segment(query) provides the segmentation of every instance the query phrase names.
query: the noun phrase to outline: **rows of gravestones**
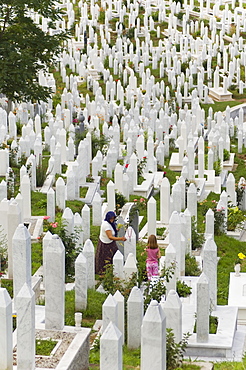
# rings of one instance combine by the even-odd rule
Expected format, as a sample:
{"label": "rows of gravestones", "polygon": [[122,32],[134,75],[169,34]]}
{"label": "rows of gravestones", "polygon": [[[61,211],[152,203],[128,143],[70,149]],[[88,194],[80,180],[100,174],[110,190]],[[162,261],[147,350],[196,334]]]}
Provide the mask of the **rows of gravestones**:
{"label": "rows of gravestones", "polygon": [[[76,21],[75,36],[69,40],[59,63],[59,69],[65,86],[60,101],[52,114],[52,102],[39,106],[23,103],[7,116],[6,110],[0,109],[0,133],[2,142],[12,138],[11,149],[16,155],[16,161],[24,154],[28,160],[20,170],[20,192],[15,199],[7,200],[7,187],[13,186],[8,148],[0,150],[0,176],[7,176],[0,186],[0,211],[1,223],[8,240],[8,276],[14,279],[14,295],[18,320],[17,355],[20,369],[34,368],[34,295],[31,289],[30,235],[22,223],[31,221],[31,190],[36,190],[36,167],[41,163],[44,147],[50,151],[48,177],[42,191],[47,194],[47,214],[54,222],[56,205],[61,209],[69,231],[73,232],[75,225],[82,228],[79,244],[84,246],[75,263],[75,284],[76,306],[78,312],[86,307],[87,288],[94,288],[94,248],[90,240],[90,208],[86,204],[80,214],[74,214],[66,206],[66,200],[79,199],[79,187],[84,185],[89,174],[96,178],[103,168],[114,181],[107,184],[107,204],[103,203],[99,190],[91,195],[93,225],[100,225],[105,209],[115,209],[115,191],[121,192],[128,200],[130,194],[150,195],[153,185],[160,190],[160,220],[157,220],[156,201],[152,196],[148,201],[147,234],[156,233],[157,221],[169,228],[166,252],[166,265],[177,260],[177,270],[167,286],[169,294],[164,304],[151,303],[143,319],[143,298],[139,289],[134,287],[128,301],[128,344],[130,348],[142,347],[141,366],[146,369],[156,361],[158,368],[165,368],[165,320],[161,305],[166,316],[167,326],[173,328],[178,341],[182,331],[181,303],[176,295],[176,278],[184,275],[185,253],[191,253],[191,216],[197,217],[197,199],[204,199],[211,190],[221,194],[217,209],[224,208],[226,216],[229,201],[236,205],[235,179],[231,173],[227,178],[227,170],[233,167],[233,154],[228,163],[224,162],[224,149],[230,150],[230,140],[236,136],[239,154],[245,144],[244,108],[239,109],[238,116],[232,119],[229,106],[224,115],[220,112],[214,114],[210,107],[207,118],[199,103],[210,101],[209,94],[218,99],[230,98],[229,87],[234,83],[242,94],[245,84],[242,78],[246,63],[246,51],[242,34],[246,29],[245,11],[242,0],[236,8],[234,2],[220,11],[220,4],[200,3],[200,9],[194,9],[193,1],[181,3],[145,2],[143,10],[138,2],[101,2],[101,11],[98,4],[79,2],[80,21],[75,20],[73,3],[64,1],[63,7],[68,18],[56,23],[57,30],[68,28]],[[64,247],[60,239],[47,233],[43,240],[45,299],[45,325],[47,329],[61,330],[64,326]],[[217,250],[213,239],[214,215],[210,209],[206,215],[206,241],[203,252],[203,273],[197,283],[197,343],[208,342],[209,301],[217,310]],[[108,296],[103,308],[103,334],[101,338],[102,353],[101,358],[102,368],[122,368],[122,298],[118,292],[115,298]],[[12,304],[5,290],[1,289],[2,334],[0,361],[11,368],[12,358]],[[117,251],[114,260],[114,271],[117,276],[126,278],[136,271],[136,243],[134,230],[127,229],[124,255]],[[182,173],[171,189],[169,181],[157,172],[157,164],[164,166],[164,159],[168,157],[172,139],[178,148],[178,153],[171,154],[170,167]],[[92,158],[92,131],[97,136],[104,135],[110,140],[105,154],[100,151]],[[147,157],[144,183],[138,185],[137,164],[143,157]],[[52,74],[40,73],[39,82],[56,90],[56,83]],[[96,98],[80,96],[79,84],[84,81]],[[86,137],[78,144],[76,160],[75,133],[85,128],[89,129]],[[129,28],[134,25],[134,37],[126,38],[123,27],[127,18]],[[56,173],[61,175],[63,162],[67,164],[66,181],[61,176],[51,188]],[[150,334],[155,323],[155,334],[159,331],[158,346],[153,347]],[[32,14],[44,31],[48,29],[48,20]],[[215,176],[213,166],[219,157],[223,170],[220,176]],[[174,320],[168,309],[168,300],[171,307],[176,307],[179,320]],[[209,146],[207,170],[205,168],[205,140]],[[41,120],[44,115],[48,123],[42,135]],[[21,136],[17,138],[17,120],[22,124]],[[158,45],[154,46],[151,31],[156,31]],[[81,122],[80,127],[75,127],[73,120],[74,114]],[[101,74],[106,89],[103,93],[98,74]],[[152,16],[158,9],[158,22],[156,26]],[[100,12],[106,13],[104,23],[100,23]],[[80,107],[81,102],[85,104],[82,117]],[[198,155],[198,170],[195,164],[196,150]],[[111,356],[113,343],[117,356]],[[109,45],[112,38],[116,38],[114,46]],[[187,191],[185,184],[186,180],[191,181]],[[221,193],[221,187],[225,182],[226,190]],[[116,162],[120,159],[124,160],[123,166]],[[183,13],[182,22],[176,15]],[[73,73],[68,75],[67,64]],[[230,38],[232,32],[232,22],[236,27]],[[244,194],[242,208],[246,207]],[[162,22],[166,22],[166,28],[162,29]],[[120,21],[111,23],[115,17]],[[214,69],[213,60],[218,63]],[[204,18],[207,22],[198,20]]]}

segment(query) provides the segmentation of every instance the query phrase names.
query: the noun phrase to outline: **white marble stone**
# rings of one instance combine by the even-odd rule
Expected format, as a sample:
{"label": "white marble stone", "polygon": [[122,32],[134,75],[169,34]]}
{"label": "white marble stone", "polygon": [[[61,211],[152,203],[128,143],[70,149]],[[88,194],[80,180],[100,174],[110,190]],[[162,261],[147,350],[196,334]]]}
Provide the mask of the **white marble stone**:
{"label": "white marble stone", "polygon": [[90,289],[94,289],[95,287],[95,258],[94,247],[91,240],[89,239],[87,239],[84,244],[83,251],[84,256],[86,257],[87,265],[87,280],[88,288]]}
{"label": "white marble stone", "polygon": [[64,326],[65,292],[65,249],[63,244],[59,237],[55,233],[52,237],[51,243],[47,246],[46,253],[46,265],[45,274],[46,278],[45,295],[45,329],[51,329],[62,330]]}
{"label": "white marble stone", "polygon": [[106,328],[100,339],[100,369],[103,370],[113,369],[118,370],[122,370],[122,335],[120,331],[114,323],[110,322]]}
{"label": "white marble stone", "polygon": [[208,237],[205,243],[203,253],[203,271],[207,278],[209,283],[209,289],[210,305],[213,310],[216,310],[217,302],[217,246],[214,240],[210,237]]}
{"label": "white marble stone", "polygon": [[12,241],[13,257],[13,275],[14,295],[15,299],[25,282],[29,286],[31,286],[31,237],[29,232],[24,224],[19,224],[14,233]]}
{"label": "white marble stone", "polygon": [[124,344],[124,340],[125,324],[125,300],[123,295],[117,290],[113,296],[116,301],[118,304],[118,328],[122,334],[122,344]]}
{"label": "white marble stone", "polygon": [[167,300],[162,303],[161,302],[161,306],[164,311],[166,318],[166,327],[172,329],[175,337],[175,342],[177,343],[181,341],[182,339],[182,303],[178,295],[175,290],[169,290],[169,292],[166,299]]}
{"label": "white marble stone", "polygon": [[17,365],[18,369],[23,370],[29,369],[34,370],[35,368],[35,294],[29,285],[25,283],[22,287],[17,296],[15,302],[16,311],[17,315],[17,328],[18,326],[17,335]]}
{"label": "white marble stone", "polygon": [[12,330],[13,332],[12,315],[12,301],[6,288],[0,288],[0,330],[1,334],[0,339],[0,369],[4,369],[9,370],[13,369],[13,353],[12,351],[13,347]]}
{"label": "white marble stone", "polygon": [[118,327],[118,303],[115,299],[110,293],[102,305],[102,318],[103,322],[102,329],[103,333],[105,331],[107,327],[110,322],[114,323],[115,326]]}
{"label": "white marble stone", "polygon": [[18,204],[15,200],[11,200],[8,207],[7,222],[7,227],[8,249],[8,276],[10,279],[13,278],[13,260],[12,243],[12,239],[16,229],[20,223],[21,221],[21,214],[20,209]]}
{"label": "white marble stone", "polygon": [[131,292],[127,301],[127,345],[129,349],[136,349],[140,347],[141,341],[141,328],[143,317],[143,297],[142,293],[139,288],[136,287],[136,286],[132,288]]}
{"label": "white marble stone", "polygon": [[87,262],[86,258],[82,252],[78,255],[78,256],[75,261],[75,310],[80,312],[81,311],[86,309],[87,305]]}
{"label": "white marble stone", "polygon": [[152,300],[149,305],[143,319],[141,333],[141,370],[147,370],[152,369],[161,370],[166,368],[166,318],[164,313],[160,305],[157,301]]}
{"label": "white marble stone", "polygon": [[207,343],[209,339],[209,286],[209,282],[204,272],[203,272],[200,277],[197,283],[197,315],[196,326],[197,338],[197,342],[203,343]]}

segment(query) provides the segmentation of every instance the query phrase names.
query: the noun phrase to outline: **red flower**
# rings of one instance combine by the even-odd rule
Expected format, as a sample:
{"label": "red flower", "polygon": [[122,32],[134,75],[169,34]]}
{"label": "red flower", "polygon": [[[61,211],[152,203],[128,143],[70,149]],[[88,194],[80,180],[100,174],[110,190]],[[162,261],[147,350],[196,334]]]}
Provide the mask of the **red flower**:
{"label": "red flower", "polygon": [[127,163],[125,166],[125,168],[128,168],[129,164]]}

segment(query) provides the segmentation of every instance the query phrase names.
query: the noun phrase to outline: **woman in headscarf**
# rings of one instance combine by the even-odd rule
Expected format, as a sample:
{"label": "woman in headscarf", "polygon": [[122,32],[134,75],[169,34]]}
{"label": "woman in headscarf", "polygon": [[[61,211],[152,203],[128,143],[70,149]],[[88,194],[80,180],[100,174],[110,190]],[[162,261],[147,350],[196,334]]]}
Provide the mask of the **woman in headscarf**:
{"label": "woman in headscarf", "polygon": [[112,264],[114,255],[118,249],[116,241],[124,241],[127,239],[124,237],[117,237],[117,229],[115,220],[116,216],[113,211],[109,211],[106,215],[104,220],[101,225],[99,239],[95,259],[95,274],[102,274],[105,270],[105,266],[108,264]]}

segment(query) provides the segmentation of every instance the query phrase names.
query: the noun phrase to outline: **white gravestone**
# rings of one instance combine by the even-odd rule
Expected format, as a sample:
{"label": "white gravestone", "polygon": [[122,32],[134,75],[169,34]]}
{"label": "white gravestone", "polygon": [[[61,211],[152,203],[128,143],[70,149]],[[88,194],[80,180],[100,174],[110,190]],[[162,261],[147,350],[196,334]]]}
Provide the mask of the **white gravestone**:
{"label": "white gravestone", "polygon": [[65,249],[63,244],[59,237],[56,234],[52,236],[51,242],[48,246],[46,250],[46,265],[45,274],[46,278],[45,301],[45,329],[49,329],[62,330],[64,326],[64,308],[65,292]]}

